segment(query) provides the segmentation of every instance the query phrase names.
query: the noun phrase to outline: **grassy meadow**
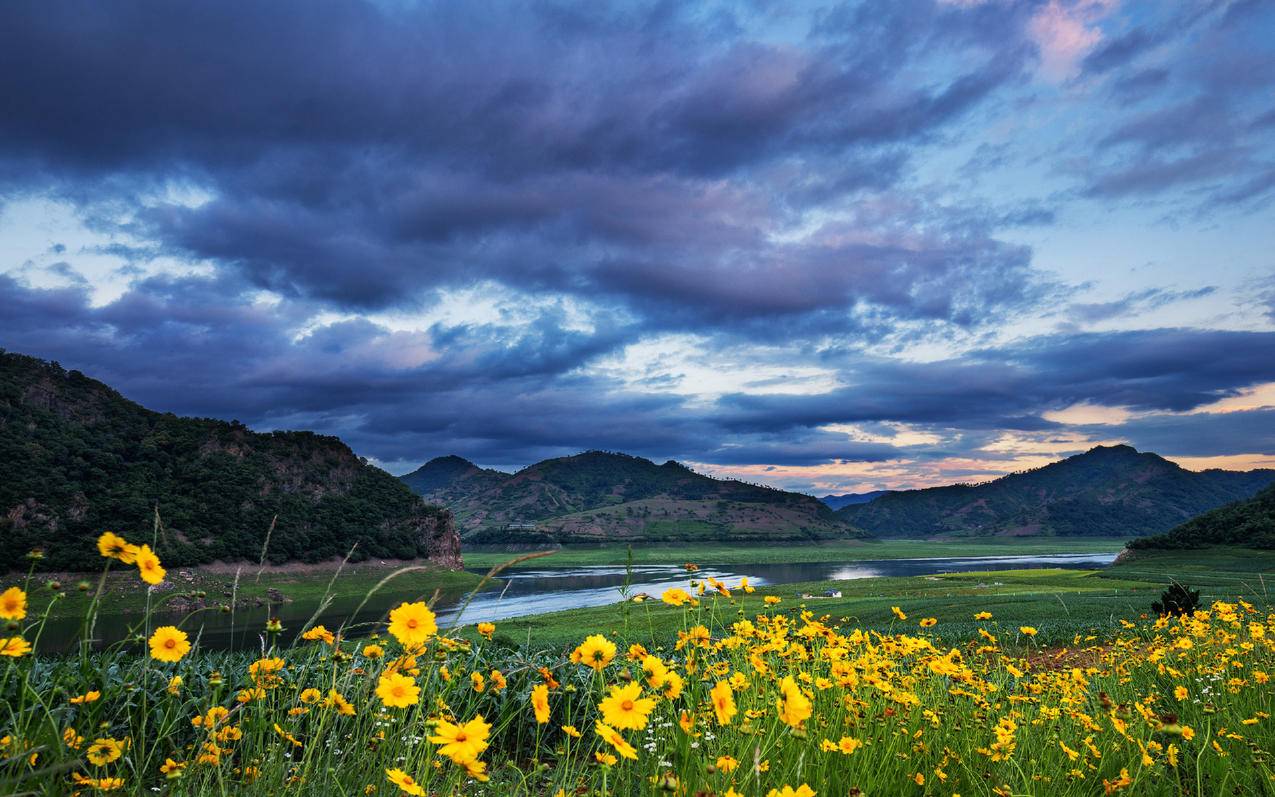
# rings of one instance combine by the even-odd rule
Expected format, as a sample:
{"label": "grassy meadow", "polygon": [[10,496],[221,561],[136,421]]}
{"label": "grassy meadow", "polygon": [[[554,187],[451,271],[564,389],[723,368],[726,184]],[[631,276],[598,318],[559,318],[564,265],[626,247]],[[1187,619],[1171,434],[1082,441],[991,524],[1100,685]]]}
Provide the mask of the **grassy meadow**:
{"label": "grassy meadow", "polygon": [[[412,600],[394,608],[374,638],[346,639],[342,628],[311,627],[296,644],[235,653],[203,652],[178,628],[139,620],[135,641],[61,656],[34,655],[26,648],[41,632],[42,581],[3,584],[0,612],[11,628],[0,645],[0,793],[487,795],[592,795],[669,794],[762,797],[863,794],[947,795],[1274,794],[1275,616],[1265,591],[1272,554],[1220,550],[1141,555],[1104,571],[1010,571],[841,582],[842,598],[800,600],[797,594],[826,584],[755,589],[687,576],[685,588],[623,604],[448,631],[438,629],[427,605]],[[146,583],[163,579],[162,565],[146,551],[106,548],[112,577],[94,581],[84,614],[87,639],[100,609],[97,587],[120,575]],[[1199,578],[1205,609],[1187,617],[1149,617],[1149,606],[1166,580],[1189,567]]]}

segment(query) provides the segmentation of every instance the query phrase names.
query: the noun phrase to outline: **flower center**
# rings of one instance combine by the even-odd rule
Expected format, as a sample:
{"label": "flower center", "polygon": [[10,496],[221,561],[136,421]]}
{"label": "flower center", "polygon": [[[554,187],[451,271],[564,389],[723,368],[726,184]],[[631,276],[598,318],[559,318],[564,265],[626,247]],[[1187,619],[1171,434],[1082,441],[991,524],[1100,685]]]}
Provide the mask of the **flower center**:
{"label": "flower center", "polygon": [[626,711],[632,711],[634,708],[634,701],[625,699],[621,704],[621,708]]}
{"label": "flower center", "polygon": [[418,621],[415,619],[409,619],[406,624],[408,628],[412,629],[416,629],[418,625]]}
{"label": "flower center", "polygon": [[171,638],[166,640],[165,639],[164,647],[171,649],[176,647],[176,640]]}

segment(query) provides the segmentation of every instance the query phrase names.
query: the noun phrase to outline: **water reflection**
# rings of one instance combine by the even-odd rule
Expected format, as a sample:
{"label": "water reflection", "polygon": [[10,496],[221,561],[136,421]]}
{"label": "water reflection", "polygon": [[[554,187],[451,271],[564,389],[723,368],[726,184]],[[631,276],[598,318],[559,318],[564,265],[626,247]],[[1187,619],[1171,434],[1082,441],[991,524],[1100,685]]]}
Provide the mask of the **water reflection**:
{"label": "water reflection", "polygon": [[[479,593],[462,611],[463,597],[454,597],[436,606],[441,626],[503,620],[520,616],[610,604],[622,599],[627,577],[629,595],[644,592],[656,598],[667,588],[687,585],[688,574],[677,565],[635,565],[630,578],[623,566],[589,566],[505,571],[503,582]],[[1117,553],[1022,556],[952,557],[874,561],[703,566],[695,577],[713,577],[735,586],[744,575],[755,585],[858,579],[888,576],[910,576],[985,570],[1047,568],[1097,568],[1111,564]],[[237,611],[230,616],[212,612],[197,614],[183,626],[200,637],[200,644],[211,649],[243,649],[261,646],[260,632],[269,616],[281,617],[285,627],[284,642],[310,619],[317,606],[297,602]],[[390,608],[405,599],[417,597],[389,591],[376,596],[357,612],[361,597],[335,601],[317,617],[332,630],[346,623],[348,637],[370,633]],[[79,620],[69,619],[49,623],[40,647],[51,650],[67,649],[78,635]],[[99,620],[98,636],[103,644],[123,639],[137,617],[107,616]]]}

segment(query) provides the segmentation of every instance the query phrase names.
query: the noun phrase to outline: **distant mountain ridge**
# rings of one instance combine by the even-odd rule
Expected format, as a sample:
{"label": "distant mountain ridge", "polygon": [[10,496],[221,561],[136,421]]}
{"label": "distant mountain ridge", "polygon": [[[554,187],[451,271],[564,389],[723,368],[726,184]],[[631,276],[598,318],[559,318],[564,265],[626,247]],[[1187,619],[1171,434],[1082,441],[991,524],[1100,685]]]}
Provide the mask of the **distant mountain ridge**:
{"label": "distant mountain ridge", "polygon": [[1127,445],[1096,447],[1086,452],[1031,471],[1008,475],[983,484],[896,491],[865,504],[844,506],[836,514],[875,535],[902,537],[1020,535],[1095,536],[1143,536],[1165,532],[1191,518],[1228,503],[1247,498],[1275,481],[1275,470],[1191,472],[1151,452],[1141,453]]}
{"label": "distant mountain ridge", "polygon": [[1200,548],[1212,545],[1233,545],[1254,548],[1275,549],[1275,483],[1248,499],[1232,503],[1205,513],[1186,522],[1163,534],[1131,541],[1128,547],[1138,549],[1167,549]]}
{"label": "distant mountain ridge", "polygon": [[820,498],[823,503],[834,510],[850,505],[865,504],[893,491],[886,490],[877,490],[861,493],[849,493],[837,495],[826,495]]}
{"label": "distant mountain ridge", "polygon": [[460,566],[459,540],[449,512],[427,504],[392,475],[367,464],[338,439],[307,432],[254,433],[242,424],[157,413],[134,403],[101,382],[41,360],[0,350],[0,569],[25,568],[28,550],[43,549],[42,567],[73,570],[101,568],[94,540],[104,530],[112,530],[135,542],[151,542],[155,506],[164,522],[156,549],[167,565],[189,565],[221,560],[259,560],[268,533],[267,561],[278,564],[294,561],[316,562],[354,552],[352,558],[429,558],[449,568]]}
{"label": "distant mountain ridge", "polygon": [[804,540],[864,536],[813,497],[772,488],[703,476],[672,460],[660,465],[643,458],[604,451],[589,451],[573,456],[541,461],[512,474],[483,469],[457,456],[438,457],[401,479],[428,500],[452,509],[466,541],[479,543],[734,540]]}

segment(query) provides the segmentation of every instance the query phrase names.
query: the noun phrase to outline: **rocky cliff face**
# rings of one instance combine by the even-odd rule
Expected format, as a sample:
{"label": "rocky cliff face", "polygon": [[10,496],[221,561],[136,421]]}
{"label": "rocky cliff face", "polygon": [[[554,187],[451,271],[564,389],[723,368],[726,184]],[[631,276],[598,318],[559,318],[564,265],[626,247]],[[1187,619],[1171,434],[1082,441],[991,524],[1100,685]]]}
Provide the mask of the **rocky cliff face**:
{"label": "rocky cliff face", "polygon": [[423,501],[397,479],[362,460],[339,439],[306,432],[257,433],[238,423],[157,413],[135,404],[100,382],[52,363],[0,351],[0,568],[22,567],[27,551],[41,547],[49,569],[97,569],[101,564],[94,546],[95,537],[107,528],[134,540],[151,542],[169,565],[266,558],[270,563],[315,562],[336,558],[430,559],[445,567],[460,567],[460,546],[451,512]]}
{"label": "rocky cliff face", "polygon": [[417,547],[423,552],[425,557],[448,569],[460,569],[463,565],[460,540],[455,524],[453,514],[447,510],[412,517],[409,522],[409,527],[416,540]]}

